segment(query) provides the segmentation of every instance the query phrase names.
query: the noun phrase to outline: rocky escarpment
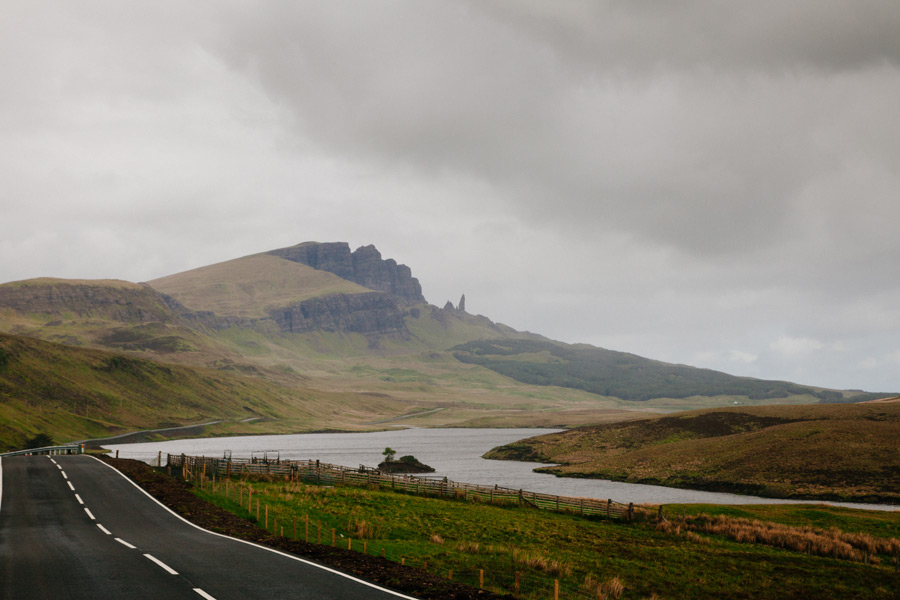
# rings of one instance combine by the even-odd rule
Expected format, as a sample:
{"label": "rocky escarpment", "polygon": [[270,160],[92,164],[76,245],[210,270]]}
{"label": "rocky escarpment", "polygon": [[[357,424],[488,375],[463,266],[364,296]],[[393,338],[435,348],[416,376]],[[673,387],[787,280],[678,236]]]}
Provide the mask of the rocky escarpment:
{"label": "rocky escarpment", "polygon": [[51,318],[60,318],[66,315],[75,315],[80,318],[95,318],[134,323],[169,322],[173,320],[173,315],[157,293],[148,286],[114,281],[78,281],[47,279],[37,279],[0,286],[0,307],[9,308],[25,314],[41,314]]}
{"label": "rocky escarpment", "polygon": [[269,254],[332,273],[338,276],[373,290],[393,294],[413,303],[424,303],[425,299],[418,280],[412,276],[410,268],[391,259],[382,259],[380,252],[373,245],[363,246],[352,252],[347,242],[311,243],[270,251]]}
{"label": "rocky escarpment", "polygon": [[404,313],[395,296],[373,292],[361,294],[341,294],[310,299],[289,307],[273,310],[270,314],[283,332],[298,333],[319,330],[332,332],[337,331],[365,334],[392,334],[406,337],[406,327],[404,321]]}

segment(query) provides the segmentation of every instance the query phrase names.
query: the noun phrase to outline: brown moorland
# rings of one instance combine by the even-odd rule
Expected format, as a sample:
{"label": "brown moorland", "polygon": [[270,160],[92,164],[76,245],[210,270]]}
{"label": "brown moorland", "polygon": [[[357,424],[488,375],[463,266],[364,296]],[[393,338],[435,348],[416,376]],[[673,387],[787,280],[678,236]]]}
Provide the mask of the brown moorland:
{"label": "brown moorland", "polygon": [[877,502],[897,502],[900,496],[900,403],[873,402],[850,405],[809,405],[724,408],[693,411],[639,421],[583,427],[569,431],[537,437],[492,450],[487,458],[556,462],[560,465],[541,470],[563,476],[600,478],[677,487],[743,493],[772,497]]}

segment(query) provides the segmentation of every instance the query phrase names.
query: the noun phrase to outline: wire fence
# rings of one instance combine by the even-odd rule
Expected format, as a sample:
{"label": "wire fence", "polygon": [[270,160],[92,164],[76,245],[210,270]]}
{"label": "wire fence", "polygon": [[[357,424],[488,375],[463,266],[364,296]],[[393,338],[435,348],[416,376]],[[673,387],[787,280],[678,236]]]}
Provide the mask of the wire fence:
{"label": "wire fence", "polygon": [[[174,469],[181,469],[184,476],[201,474],[205,477],[260,476],[282,477],[288,480],[320,485],[377,488],[420,495],[479,501],[494,504],[510,504],[527,505],[543,510],[629,521],[651,516],[651,511],[643,507],[606,500],[546,494],[497,486],[488,486],[451,481],[444,478],[388,474],[377,469],[363,466],[355,468],[325,463],[315,460],[287,460],[264,457],[238,458],[217,458],[167,454],[166,465]],[[162,466],[162,455],[159,454],[158,466]]]}
{"label": "wire fence", "polygon": [[[366,539],[365,533],[336,526],[333,518],[319,517],[313,512],[284,514],[268,503],[272,497],[269,491],[257,489],[252,483],[216,475],[201,467],[210,463],[201,460],[193,463],[186,461],[181,463],[184,479],[195,482],[202,492],[236,503],[239,515],[248,517],[268,532],[287,539],[332,546],[373,556],[377,556],[476,588],[508,595],[521,600],[552,600],[585,598],[595,600],[617,599],[623,590],[616,577],[604,582],[591,578],[580,582],[564,573],[554,574],[554,564],[538,564],[542,559],[525,554],[517,557],[517,550],[512,549],[508,559],[523,568],[519,570],[496,568],[450,568],[446,563],[439,565],[411,552],[404,553],[388,540]],[[167,466],[177,467],[177,460]],[[299,485],[302,481],[296,480],[293,485]]]}

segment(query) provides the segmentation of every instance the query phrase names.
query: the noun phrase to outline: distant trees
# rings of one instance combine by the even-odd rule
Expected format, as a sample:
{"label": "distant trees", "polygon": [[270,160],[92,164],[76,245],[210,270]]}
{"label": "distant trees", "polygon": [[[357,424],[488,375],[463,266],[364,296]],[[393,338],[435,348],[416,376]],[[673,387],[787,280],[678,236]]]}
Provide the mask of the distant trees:
{"label": "distant trees", "polygon": [[386,447],[382,454],[385,458],[385,462],[392,462],[396,454],[396,451],[389,447]]}

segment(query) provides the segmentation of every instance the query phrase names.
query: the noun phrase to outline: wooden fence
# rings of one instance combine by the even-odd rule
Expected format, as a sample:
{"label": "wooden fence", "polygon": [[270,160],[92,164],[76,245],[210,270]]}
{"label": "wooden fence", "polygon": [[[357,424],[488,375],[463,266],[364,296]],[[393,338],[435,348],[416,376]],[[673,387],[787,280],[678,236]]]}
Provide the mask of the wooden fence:
{"label": "wooden fence", "polygon": [[182,469],[182,474],[192,477],[200,475],[207,477],[277,476],[291,480],[320,485],[364,487],[373,487],[414,494],[480,501],[492,504],[514,503],[531,506],[538,509],[592,516],[632,520],[637,516],[651,516],[649,508],[598,499],[560,496],[494,486],[487,486],[450,481],[445,478],[421,476],[386,474],[377,469],[362,466],[355,468],[309,460],[218,458],[167,454],[167,465],[171,468]]}

